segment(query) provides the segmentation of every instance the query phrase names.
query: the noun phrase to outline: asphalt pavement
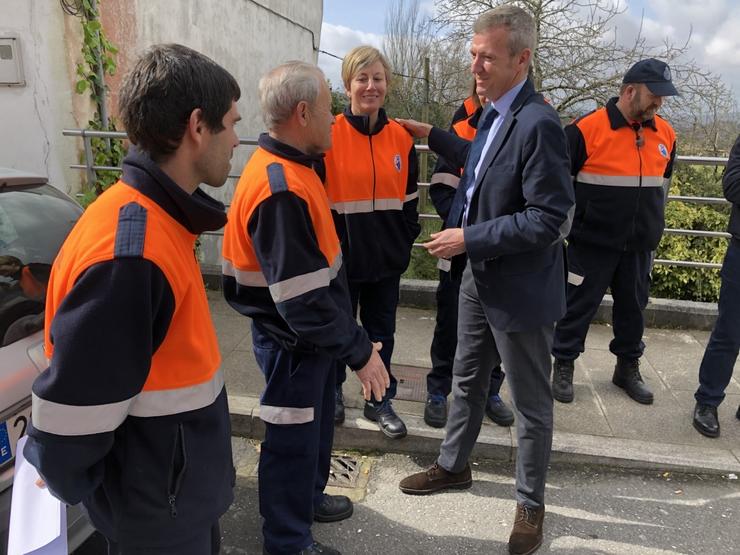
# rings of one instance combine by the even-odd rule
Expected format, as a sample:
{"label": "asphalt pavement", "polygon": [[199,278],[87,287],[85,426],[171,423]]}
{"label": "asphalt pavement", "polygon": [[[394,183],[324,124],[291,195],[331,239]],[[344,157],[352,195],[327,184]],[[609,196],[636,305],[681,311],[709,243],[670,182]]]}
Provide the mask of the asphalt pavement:
{"label": "asphalt pavement", "polygon": [[[740,482],[730,476],[619,469],[561,463],[552,465],[548,476],[543,546],[537,553],[638,555],[687,554],[723,554],[740,553]],[[433,460],[428,456],[380,454],[366,457],[368,484],[358,492],[335,487],[332,492],[363,496],[351,518],[340,523],[316,524],[313,528],[315,539],[338,549],[345,555],[381,554],[458,555],[505,554],[514,514],[514,469],[511,463],[474,459],[473,464],[473,486],[469,490],[440,493],[424,497],[404,495],[397,487],[403,477],[426,467]],[[235,444],[241,460],[235,503],[222,521],[223,540],[222,553],[226,555],[255,555],[261,553],[261,537],[253,463],[256,458],[256,442],[238,439]]]}

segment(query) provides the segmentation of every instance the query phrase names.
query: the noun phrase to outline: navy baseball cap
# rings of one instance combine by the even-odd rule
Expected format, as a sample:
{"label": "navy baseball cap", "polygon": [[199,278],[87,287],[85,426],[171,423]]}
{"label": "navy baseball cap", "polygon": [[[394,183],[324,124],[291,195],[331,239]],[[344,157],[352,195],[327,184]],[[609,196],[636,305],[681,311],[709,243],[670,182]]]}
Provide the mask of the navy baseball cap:
{"label": "navy baseball cap", "polygon": [[678,95],[678,92],[672,83],[672,77],[670,67],[664,62],[653,58],[649,58],[637,62],[625,73],[623,80],[624,84],[644,83],[653,94],[657,96],[671,96]]}

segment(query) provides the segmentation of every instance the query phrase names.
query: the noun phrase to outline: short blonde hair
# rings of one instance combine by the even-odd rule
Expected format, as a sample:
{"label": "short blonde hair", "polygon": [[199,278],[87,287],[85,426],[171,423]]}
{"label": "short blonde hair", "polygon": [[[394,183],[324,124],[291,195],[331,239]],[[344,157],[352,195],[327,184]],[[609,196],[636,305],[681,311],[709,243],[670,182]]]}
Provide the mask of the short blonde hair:
{"label": "short blonde hair", "polygon": [[341,75],[345,88],[349,91],[352,78],[364,68],[378,61],[380,61],[384,69],[386,80],[390,84],[392,70],[386,57],[377,49],[368,45],[364,45],[353,48],[343,59]]}

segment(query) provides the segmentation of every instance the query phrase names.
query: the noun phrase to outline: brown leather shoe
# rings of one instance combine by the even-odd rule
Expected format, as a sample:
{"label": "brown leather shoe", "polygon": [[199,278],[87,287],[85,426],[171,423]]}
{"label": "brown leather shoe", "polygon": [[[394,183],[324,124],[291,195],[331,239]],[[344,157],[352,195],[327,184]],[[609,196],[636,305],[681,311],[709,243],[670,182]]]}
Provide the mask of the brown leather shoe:
{"label": "brown leather shoe", "polygon": [[451,473],[441,467],[435,462],[434,465],[425,471],[411,475],[405,478],[400,482],[399,487],[403,493],[414,495],[425,495],[446,489],[466,489],[472,486],[471,470],[469,465],[462,471],[458,473]]}
{"label": "brown leather shoe", "polygon": [[532,508],[521,504],[517,504],[515,519],[514,525],[509,540],[509,553],[512,555],[527,555],[533,553],[541,546],[543,538],[543,521],[546,507]]}

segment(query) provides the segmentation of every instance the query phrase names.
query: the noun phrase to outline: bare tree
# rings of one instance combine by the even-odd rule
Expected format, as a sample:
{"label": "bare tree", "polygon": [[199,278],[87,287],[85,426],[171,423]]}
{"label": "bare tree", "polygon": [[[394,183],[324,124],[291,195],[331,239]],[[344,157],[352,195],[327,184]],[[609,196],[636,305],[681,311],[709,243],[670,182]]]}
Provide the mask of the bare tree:
{"label": "bare tree", "polygon": [[[429,110],[429,120],[437,125],[446,126],[455,108],[469,93],[472,77],[470,76],[466,40],[439,35],[436,24],[428,17],[421,13],[419,0],[396,0],[389,4],[386,14],[383,49],[391,64],[395,74],[387,102],[389,111],[400,117],[413,117],[418,119],[422,117],[422,106],[428,102]],[[425,58],[429,60],[429,79],[425,79]]]}
{"label": "bare tree", "polygon": [[679,126],[693,129],[696,139],[702,133],[706,134],[704,144],[713,152],[722,152],[728,145],[727,133],[719,129],[728,126],[727,116],[737,112],[732,93],[719,76],[702,67],[688,56],[690,35],[680,44],[656,36],[654,43],[643,34],[642,22],[631,40],[626,41],[623,30],[618,29],[619,17],[627,10],[623,3],[609,0],[436,0],[437,14],[433,21],[449,39],[470,38],[473,20],[481,13],[503,3],[518,5],[533,15],[537,27],[538,45],[533,57],[532,76],[535,86],[564,117],[578,115],[616,95],[625,70],[638,60],[648,57],[657,57],[669,63],[674,71],[674,81],[682,96],[678,102],[668,102],[664,111]]}

